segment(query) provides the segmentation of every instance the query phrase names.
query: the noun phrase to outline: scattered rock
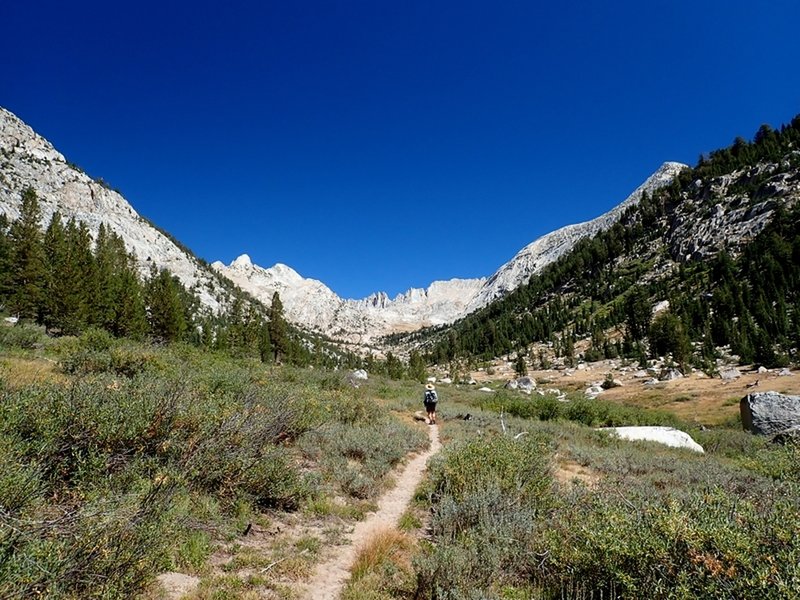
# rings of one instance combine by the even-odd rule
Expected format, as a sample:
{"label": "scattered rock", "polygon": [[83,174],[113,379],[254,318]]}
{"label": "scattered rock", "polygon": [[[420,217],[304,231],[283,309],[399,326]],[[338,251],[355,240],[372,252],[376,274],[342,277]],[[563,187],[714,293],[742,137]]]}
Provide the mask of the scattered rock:
{"label": "scattered rock", "polygon": [[684,376],[682,372],[677,369],[671,368],[673,369],[667,369],[661,374],[660,379],[662,381],[670,381],[683,378]]}
{"label": "scattered rock", "polygon": [[360,370],[353,371],[351,375],[353,379],[362,380],[368,380],[368,373],[363,369],[358,369]]}
{"label": "scattered rock", "polygon": [[778,374],[778,376],[791,376],[792,374],[792,372],[787,368],[783,368]]}
{"label": "scattered rock", "polygon": [[647,371],[643,370],[637,370],[633,375],[634,378],[641,379],[649,377]]}
{"label": "scattered rock", "polygon": [[434,376],[430,376],[432,377],[429,377],[425,380],[429,383],[435,383],[436,381],[436,377]]}
{"label": "scattered rock", "polygon": [[731,368],[725,369],[720,371],[720,376],[722,380],[727,382],[737,379],[743,375],[739,370],[740,369],[733,367],[735,368]]}
{"label": "scattered rock", "polygon": [[16,317],[11,316],[9,317],[4,318],[4,321],[6,324],[13,325],[17,324],[19,319]]}
{"label": "scattered rock", "polygon": [[623,439],[634,441],[651,441],[660,443],[671,447],[684,448],[700,453],[704,453],[704,449],[698,443],[693,440],[689,434],[671,427],[655,426],[633,426],[631,427],[599,428],[598,431],[606,431],[614,434]]}
{"label": "scattered rock", "polygon": [[656,385],[660,383],[658,379],[652,378],[651,378],[644,382],[645,387],[646,386],[652,386]]}
{"label": "scattered rock", "polygon": [[519,390],[529,393],[537,386],[533,378],[527,376],[523,376],[516,380],[517,385]]}
{"label": "scattered rock", "polygon": [[439,380],[439,383],[446,384],[450,384],[452,383],[452,379],[448,377],[446,377]]}
{"label": "scattered rock", "polygon": [[486,392],[491,393],[495,391],[487,387],[483,387],[478,389],[478,391],[482,392]]}
{"label": "scattered rock", "polygon": [[602,382],[601,387],[606,390],[611,389],[617,387],[622,387],[622,382],[618,379],[608,378]]}
{"label": "scattered rock", "polygon": [[663,300],[658,302],[653,306],[652,311],[652,315],[654,316],[659,313],[669,309],[670,308],[670,304],[669,300]]}
{"label": "scattered rock", "polygon": [[772,435],[779,434],[800,425],[800,396],[790,396],[771,391],[748,394],[740,402],[740,411],[743,428],[756,434],[765,435]]}
{"label": "scattered rock", "polygon": [[359,369],[348,374],[345,379],[352,387],[357,388],[360,386],[361,382],[368,380],[368,375],[366,371],[362,369]]}

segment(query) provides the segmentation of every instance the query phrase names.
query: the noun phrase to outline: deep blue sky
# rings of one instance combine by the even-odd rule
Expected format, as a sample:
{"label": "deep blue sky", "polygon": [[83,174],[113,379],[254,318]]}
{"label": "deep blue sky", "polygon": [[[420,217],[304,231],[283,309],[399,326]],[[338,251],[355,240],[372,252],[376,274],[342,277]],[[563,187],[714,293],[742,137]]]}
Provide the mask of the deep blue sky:
{"label": "deep blue sky", "polygon": [[208,260],[228,261],[245,252],[264,267],[280,261],[352,298],[382,289],[392,294],[442,278],[488,276],[526,244],[559,226],[592,218],[616,205],[666,159],[695,163],[699,154],[730,143],[737,134],[750,138],[762,122],[780,126],[800,111],[800,3],[796,0],[659,0],[607,2],[401,1],[127,2],[8,1],[2,10],[0,104],[17,114],[75,163],[121,190],[134,207]]}

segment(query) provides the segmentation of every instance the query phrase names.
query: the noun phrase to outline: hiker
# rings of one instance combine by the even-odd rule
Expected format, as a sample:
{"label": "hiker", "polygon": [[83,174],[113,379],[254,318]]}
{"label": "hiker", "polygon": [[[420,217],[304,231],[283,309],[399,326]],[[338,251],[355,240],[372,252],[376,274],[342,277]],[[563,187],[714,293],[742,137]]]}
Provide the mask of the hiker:
{"label": "hiker", "polygon": [[436,406],[438,399],[437,393],[433,384],[429,383],[425,386],[424,400],[423,400],[427,415],[429,424],[436,424]]}

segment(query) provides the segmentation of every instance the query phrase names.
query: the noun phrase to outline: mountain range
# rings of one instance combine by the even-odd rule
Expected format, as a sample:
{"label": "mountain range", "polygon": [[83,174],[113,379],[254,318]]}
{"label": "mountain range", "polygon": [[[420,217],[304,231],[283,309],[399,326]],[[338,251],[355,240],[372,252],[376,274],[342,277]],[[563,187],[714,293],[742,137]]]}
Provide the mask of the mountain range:
{"label": "mountain range", "polygon": [[288,266],[281,264],[266,268],[253,264],[247,255],[242,255],[227,266],[220,262],[212,263],[213,267],[252,295],[268,303],[275,291],[280,294],[288,318],[334,338],[359,343],[371,343],[381,336],[395,333],[412,331],[426,326],[448,324],[484,307],[511,292],[575,246],[580,239],[590,237],[614,224],[627,208],[637,203],[644,193],[648,194],[670,183],[686,165],[675,162],[666,162],[624,200],[610,211],[590,221],[566,226],[539,238],[524,248],[488,278],[436,281],[426,288],[413,288],[391,299],[382,291],[359,300],[342,299],[320,281],[304,278]]}
{"label": "mountain range", "polygon": [[322,282],[303,277],[287,265],[277,264],[267,269],[255,265],[245,253],[227,266],[218,261],[208,266],[170,236],[139,215],[124,197],[101,180],[95,180],[71,163],[45,139],[8,110],[0,108],[0,210],[12,219],[18,217],[22,190],[31,186],[39,197],[45,225],[57,210],[64,218],[73,218],[86,224],[94,236],[102,223],[121,236],[145,273],[153,266],[169,269],[184,285],[195,290],[203,304],[214,313],[225,306],[225,291],[218,278],[222,275],[268,306],[275,292],[279,292],[288,320],[335,339],[360,344],[370,344],[386,334],[413,331],[426,326],[451,323],[507,294],[574,246],[577,241],[610,226],[628,206],[637,202],[643,192],[650,192],[669,183],[686,165],[669,162],[664,164],[617,207],[591,221],[561,228],[534,241],[487,278],[435,281],[426,288],[413,288],[393,298],[381,291],[359,300],[340,298]]}

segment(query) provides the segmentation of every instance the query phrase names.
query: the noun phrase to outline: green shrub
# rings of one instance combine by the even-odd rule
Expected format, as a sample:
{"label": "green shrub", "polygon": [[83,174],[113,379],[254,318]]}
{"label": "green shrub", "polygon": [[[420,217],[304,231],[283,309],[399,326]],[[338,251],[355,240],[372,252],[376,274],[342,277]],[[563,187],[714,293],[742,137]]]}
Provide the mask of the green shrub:
{"label": "green shrub", "polygon": [[13,326],[0,325],[0,348],[19,349],[33,349],[42,345],[46,339],[46,335],[42,327],[26,324],[19,323]]}

